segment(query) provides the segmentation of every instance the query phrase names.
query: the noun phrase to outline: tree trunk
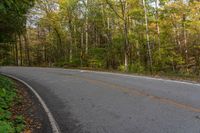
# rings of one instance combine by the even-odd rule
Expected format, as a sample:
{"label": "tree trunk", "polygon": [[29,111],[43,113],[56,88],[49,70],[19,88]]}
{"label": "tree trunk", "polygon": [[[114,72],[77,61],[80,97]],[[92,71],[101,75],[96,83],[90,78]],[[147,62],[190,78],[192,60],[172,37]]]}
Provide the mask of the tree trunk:
{"label": "tree trunk", "polygon": [[19,39],[19,43],[20,53],[20,66],[24,65],[23,64],[23,54],[22,56],[23,52],[22,45],[21,35],[18,35]]}
{"label": "tree trunk", "polygon": [[128,57],[129,49],[129,45],[128,32],[127,26],[127,22],[125,19],[124,25],[124,29],[125,43],[125,49],[124,47],[125,52],[124,50],[125,57],[124,61],[125,60],[124,64],[125,68],[125,71],[129,70],[128,69]]}
{"label": "tree trunk", "polygon": [[128,30],[128,25],[127,10],[127,3],[125,0],[124,3],[125,1],[124,5],[121,1],[122,13],[123,17],[124,31],[124,37],[125,41],[124,48],[124,63],[125,71],[128,71],[128,60],[129,46]]}
{"label": "tree trunk", "polygon": [[80,55],[81,67],[83,66],[83,52],[84,38],[84,34],[82,30],[81,35],[81,48]]}
{"label": "tree trunk", "polygon": [[24,38],[25,48],[26,62],[28,66],[31,66],[30,59],[29,45],[28,36],[27,38],[27,33],[26,31],[23,35]]}
{"label": "tree trunk", "polygon": [[85,30],[85,53],[87,56],[88,52],[88,17],[86,13],[86,17]]}
{"label": "tree trunk", "polygon": [[149,35],[148,22],[147,10],[145,0],[143,0],[143,4],[145,16],[145,20],[146,30],[146,38],[147,42],[148,54],[149,58],[150,70],[152,73],[152,58],[151,51],[150,42]]}
{"label": "tree trunk", "polygon": [[186,68],[187,73],[189,71],[188,68],[189,63],[188,54],[187,41],[186,28],[185,24],[186,18],[185,14],[183,14],[183,23],[182,21],[183,25],[183,31],[184,45],[184,52],[185,56]]}
{"label": "tree trunk", "polygon": [[19,62],[18,51],[17,38],[16,34],[15,37],[15,44],[14,42],[15,48],[15,61],[17,67],[19,65],[18,60]]}
{"label": "tree trunk", "polygon": [[156,18],[156,25],[157,35],[158,47],[159,57],[161,60],[160,46],[161,48],[160,35],[160,29],[158,21],[159,21],[159,11],[158,13],[159,0],[155,0],[156,10],[156,16],[155,14]]}
{"label": "tree trunk", "polygon": [[85,20],[85,53],[87,56],[88,52],[88,41],[89,37],[88,32],[88,15],[89,9],[88,11],[89,4],[89,0],[86,0],[86,7]]}

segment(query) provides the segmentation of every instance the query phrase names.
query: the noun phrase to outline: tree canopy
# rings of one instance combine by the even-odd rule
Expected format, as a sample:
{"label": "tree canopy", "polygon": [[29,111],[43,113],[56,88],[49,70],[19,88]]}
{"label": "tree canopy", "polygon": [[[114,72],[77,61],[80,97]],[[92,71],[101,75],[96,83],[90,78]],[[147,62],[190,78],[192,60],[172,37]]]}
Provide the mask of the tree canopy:
{"label": "tree canopy", "polygon": [[[13,5],[13,0],[2,2],[0,7],[1,13],[0,26],[1,38],[6,39],[1,35],[14,35],[12,33],[20,33],[25,30],[25,34],[19,34],[16,39],[17,44],[13,46],[9,57],[12,58],[14,64],[19,65],[25,65],[30,64],[34,65],[76,67],[87,67],[109,69],[138,72],[169,72],[200,75],[200,69],[200,2],[196,0],[191,1],[177,0],[176,1],[170,0],[53,0],[49,1],[45,0],[37,0],[34,6],[29,13],[29,20],[25,15],[30,7],[33,5],[33,1],[22,2],[16,0]],[[28,21],[29,25],[25,25]]]}
{"label": "tree canopy", "polygon": [[1,0],[0,3],[0,38],[0,42],[3,42],[8,41],[12,38],[14,33],[18,33],[22,32],[23,29],[26,28],[26,14],[29,9],[33,6],[34,2],[34,0]]}

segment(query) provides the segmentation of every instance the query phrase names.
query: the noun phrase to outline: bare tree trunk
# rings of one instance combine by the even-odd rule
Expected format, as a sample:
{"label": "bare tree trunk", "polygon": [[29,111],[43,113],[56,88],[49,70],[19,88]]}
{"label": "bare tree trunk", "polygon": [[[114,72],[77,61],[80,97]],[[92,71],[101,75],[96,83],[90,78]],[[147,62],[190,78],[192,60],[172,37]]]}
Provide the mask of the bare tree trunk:
{"label": "bare tree trunk", "polygon": [[22,53],[23,55],[22,42],[21,37],[22,36],[18,35],[19,39],[19,46],[20,50],[19,48],[20,52],[20,66],[24,65],[23,64],[23,57]]}
{"label": "bare tree trunk", "polygon": [[185,23],[186,17],[184,13],[183,16],[183,31],[184,45],[184,52],[185,56],[186,68],[187,73],[189,70],[188,69],[189,63],[188,54],[187,41],[186,28]]}
{"label": "bare tree trunk", "polygon": [[160,46],[161,48],[160,35],[160,29],[158,21],[159,21],[159,11],[158,13],[159,0],[155,0],[156,10],[156,22],[157,36],[158,41],[157,39],[158,42],[158,46],[159,56],[161,59]]}
{"label": "bare tree trunk", "polygon": [[176,42],[179,48],[179,52],[182,53],[182,48],[180,40],[180,34],[178,30],[177,26],[174,26],[174,30],[175,34],[176,38],[175,36]]}
{"label": "bare tree trunk", "polygon": [[74,25],[73,31],[74,35],[73,36],[75,49],[75,51],[74,49],[75,53],[74,51],[75,55],[78,55],[78,48],[77,39],[76,35],[77,37],[77,32],[76,25]]}
{"label": "bare tree trunk", "polygon": [[85,54],[88,54],[88,36],[89,38],[88,33],[88,16],[86,16],[85,30]]}
{"label": "bare tree trunk", "polygon": [[82,30],[81,35],[81,50],[80,55],[81,67],[83,66],[83,52],[84,38],[84,34]]}
{"label": "bare tree trunk", "polygon": [[12,56],[11,54],[12,58],[13,62],[14,60],[14,65],[16,65],[16,61],[15,52],[15,43],[10,43],[11,47]]}
{"label": "bare tree trunk", "polygon": [[59,52],[58,50],[59,53],[57,54],[61,57],[63,57],[63,48],[61,36],[59,32],[56,28],[53,29],[55,30],[57,37],[57,45]]}
{"label": "bare tree trunk", "polygon": [[73,29],[74,31],[72,24],[72,20],[69,20],[68,24],[69,22],[70,32],[70,40],[69,53],[69,62],[72,62],[72,53],[73,39]]}
{"label": "bare tree trunk", "polygon": [[147,43],[148,51],[149,59],[150,69],[152,73],[152,58],[151,51],[150,42],[149,35],[148,22],[147,11],[146,4],[145,0],[143,0],[143,4],[145,16],[145,20],[146,30],[146,35]]}
{"label": "bare tree trunk", "polygon": [[28,40],[27,33],[26,31],[23,35],[25,44],[25,48],[26,62],[29,67],[31,65],[30,61],[30,57],[29,46],[29,41]]}
{"label": "bare tree trunk", "polygon": [[70,33],[70,40],[69,53],[69,62],[72,62],[72,48],[73,42],[72,33]]}
{"label": "bare tree trunk", "polygon": [[129,45],[128,32],[127,26],[127,22],[124,22],[124,28],[125,42],[125,49],[124,47],[125,50],[125,54],[124,52],[125,56],[125,63],[124,61],[125,71],[129,70],[128,69],[128,59]]}
{"label": "bare tree trunk", "polygon": [[15,62],[18,67],[19,63],[18,51],[17,38],[16,34],[15,36],[15,44],[14,42],[15,48],[15,59],[16,61]]}
{"label": "bare tree trunk", "polygon": [[124,63],[125,71],[129,70],[128,69],[128,60],[129,46],[128,30],[128,25],[127,10],[127,4],[126,0],[124,1],[120,0],[121,4],[121,7],[123,19],[123,23],[124,37],[124,42],[125,40],[124,45]]}
{"label": "bare tree trunk", "polygon": [[85,20],[85,53],[87,56],[88,52],[88,41],[89,37],[88,32],[88,10],[89,4],[89,0],[86,0],[86,7]]}

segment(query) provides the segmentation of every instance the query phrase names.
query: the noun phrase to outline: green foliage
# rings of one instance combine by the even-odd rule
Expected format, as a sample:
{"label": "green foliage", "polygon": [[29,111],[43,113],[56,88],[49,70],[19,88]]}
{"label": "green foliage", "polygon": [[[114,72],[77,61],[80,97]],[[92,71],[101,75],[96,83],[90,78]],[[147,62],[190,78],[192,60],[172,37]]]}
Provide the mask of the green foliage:
{"label": "green foliage", "polygon": [[0,105],[1,108],[3,108],[7,109],[10,105],[16,95],[16,93],[14,89],[13,90],[14,86],[13,84],[9,79],[1,77],[0,78],[0,96],[1,100],[2,104],[3,102],[5,103]]}
{"label": "green foliage", "polygon": [[0,2],[0,38],[0,42],[4,42],[10,40],[10,41],[13,40],[13,34],[16,33],[22,33],[23,29],[24,30],[26,23],[26,17],[25,15],[29,9],[29,8],[33,6],[34,0],[4,0]]}
{"label": "green foliage", "polygon": [[22,132],[25,127],[24,118],[21,116],[17,116],[13,121],[12,117],[12,113],[9,110],[9,109],[12,105],[13,102],[16,97],[16,93],[15,91],[13,82],[9,79],[2,76],[0,76],[0,133],[18,133]]}
{"label": "green foliage", "polygon": [[[13,0],[7,0],[7,2],[0,2],[0,31],[7,31],[4,33],[0,34],[0,41],[6,42],[11,41],[17,41],[18,51],[12,47],[8,47],[0,49],[0,65],[14,64],[13,59],[16,63],[17,52],[19,61],[21,51],[22,53],[22,61],[26,56],[27,50],[22,38],[22,52],[19,48],[20,41],[13,38],[14,33],[22,34],[25,30],[29,33],[30,51],[30,59],[33,65],[42,66],[77,67],[88,67],[119,70],[125,72],[125,56],[128,63],[128,71],[140,73],[144,72],[149,73],[153,72],[158,73],[169,72],[193,74],[200,74],[200,61],[199,57],[200,53],[200,20],[200,2],[195,0],[185,1],[175,1],[163,0],[153,1],[125,0],[122,2],[115,0],[85,0],[81,1],[77,0],[60,0],[52,1],[36,0],[37,4],[29,15],[32,20],[28,21],[25,15],[32,5],[34,0],[22,0],[13,5]],[[26,27],[26,22],[33,23],[36,25],[30,27]],[[154,5],[158,2],[158,6]]]}
{"label": "green foliage", "polygon": [[11,49],[11,45],[9,44],[1,44],[0,42],[0,65],[8,65],[13,64],[13,59],[9,50]]}
{"label": "green foliage", "polygon": [[145,71],[145,69],[143,65],[137,62],[138,63],[135,63],[131,65],[130,64],[128,68],[129,72],[140,73],[144,73]]}
{"label": "green foliage", "polygon": [[12,123],[7,121],[1,121],[0,119],[0,132],[3,133],[15,133],[15,130]]}
{"label": "green foliage", "polygon": [[17,116],[14,121],[15,129],[16,132],[19,133],[23,131],[25,127],[25,124],[23,116]]}
{"label": "green foliage", "polygon": [[102,68],[104,66],[105,62],[105,56],[106,52],[104,48],[92,48],[91,50],[90,48],[89,54],[89,58],[88,62],[90,67],[97,68]]}
{"label": "green foliage", "polygon": [[124,65],[120,65],[118,68],[119,71],[125,72],[126,70],[125,71],[125,66]]}
{"label": "green foliage", "polygon": [[9,113],[9,111],[5,109],[5,106],[2,106],[0,109],[0,115],[1,113],[0,120],[8,120],[11,116],[12,115],[10,111]]}

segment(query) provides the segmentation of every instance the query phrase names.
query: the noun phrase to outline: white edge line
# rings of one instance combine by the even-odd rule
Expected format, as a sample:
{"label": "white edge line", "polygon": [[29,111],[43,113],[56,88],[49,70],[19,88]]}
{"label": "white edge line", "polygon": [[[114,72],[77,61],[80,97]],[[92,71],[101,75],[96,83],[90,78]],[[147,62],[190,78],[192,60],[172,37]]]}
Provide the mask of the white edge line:
{"label": "white edge line", "polygon": [[[192,85],[200,87],[200,84],[198,83],[194,83],[187,81],[189,82],[185,81],[181,81],[169,79],[159,78],[150,77],[146,76],[135,75],[125,74],[118,73],[108,72],[100,71],[96,71],[81,69],[73,69],[59,68],[55,68],[53,69],[68,70],[77,72],[78,71],[82,73],[87,72],[99,74],[104,74],[115,75],[127,77],[138,78],[145,79],[154,80],[168,82],[175,83],[179,83],[187,85]],[[47,69],[51,69],[53,68],[49,68]]]}
{"label": "white edge line", "polygon": [[8,77],[12,78],[24,84],[25,85],[32,91],[39,101],[44,109],[48,117],[49,121],[51,125],[52,131],[54,133],[61,133],[60,129],[57,123],[49,109],[43,100],[39,95],[29,84],[22,80],[12,75],[7,74],[3,73],[0,73],[1,74]]}
{"label": "white edge line", "polygon": [[118,73],[104,72],[97,71],[85,70],[80,70],[80,72],[88,72],[100,74],[104,74],[115,75],[127,77],[140,78],[154,80],[162,81],[169,82],[180,83],[188,85],[194,85],[200,87],[200,84],[196,83],[187,82],[175,80],[165,79],[160,78],[156,78],[144,76],[138,76],[134,75],[122,74]]}

